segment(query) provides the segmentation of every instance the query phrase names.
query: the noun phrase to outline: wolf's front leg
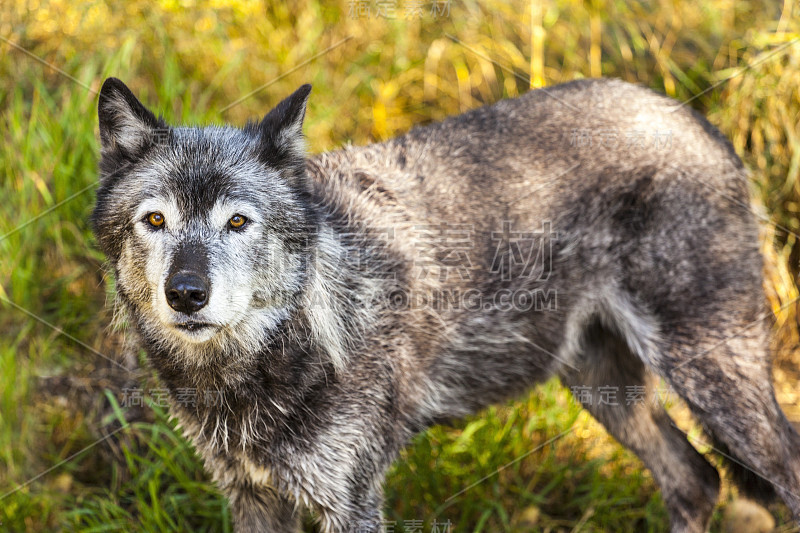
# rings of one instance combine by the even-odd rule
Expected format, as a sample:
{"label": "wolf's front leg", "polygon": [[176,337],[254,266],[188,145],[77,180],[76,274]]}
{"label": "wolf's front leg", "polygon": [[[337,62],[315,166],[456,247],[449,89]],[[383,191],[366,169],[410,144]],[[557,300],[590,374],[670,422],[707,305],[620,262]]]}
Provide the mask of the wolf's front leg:
{"label": "wolf's front leg", "polygon": [[236,533],[296,533],[300,531],[301,523],[301,509],[295,506],[294,502],[279,494],[272,488],[247,485],[230,487],[226,490],[233,516],[234,525]]}
{"label": "wolf's front leg", "polygon": [[319,515],[321,530],[327,533],[381,533],[385,532],[382,510],[383,498],[381,494],[375,492],[361,493],[354,491],[351,501],[341,501],[330,508],[316,509]]}

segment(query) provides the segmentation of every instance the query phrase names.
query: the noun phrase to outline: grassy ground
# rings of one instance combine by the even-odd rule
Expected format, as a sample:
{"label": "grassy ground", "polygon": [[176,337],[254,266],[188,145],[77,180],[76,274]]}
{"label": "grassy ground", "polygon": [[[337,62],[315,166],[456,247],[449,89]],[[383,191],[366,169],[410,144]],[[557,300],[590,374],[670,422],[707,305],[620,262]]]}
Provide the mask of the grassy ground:
{"label": "grassy ground", "polygon": [[[260,114],[305,81],[314,84],[306,128],[312,152],[384,139],[418,124],[561,81],[590,76],[615,76],[654,87],[703,111],[726,133],[753,172],[753,199],[764,208],[765,285],[775,317],[778,387],[787,412],[800,420],[797,392],[797,273],[800,251],[793,232],[800,230],[800,56],[798,12],[792,1],[704,0],[693,2],[587,0],[452,2],[431,13],[432,2],[423,2],[419,18],[406,11],[409,1],[374,16],[378,2],[278,3],[173,0],[75,4],[61,0],[9,0],[0,6],[0,177],[0,482],[0,531],[229,531],[230,521],[225,502],[208,482],[190,448],[158,405],[122,409],[119,403],[125,387],[157,387],[149,370],[127,370],[110,361],[127,362],[140,358],[106,327],[111,318],[104,302],[114,280],[106,279],[86,221],[93,205],[97,158],[96,92],[106,75],[120,76],[146,102],[172,121],[240,123]],[[492,408],[451,428],[435,427],[416,440],[390,474],[386,515],[398,532],[424,520],[426,532],[449,520],[453,531],[664,531],[668,519],[651,478],[634,456],[616,445],[557,382],[549,382],[516,402]],[[770,507],[782,531],[791,530],[784,507]],[[699,443],[704,437],[682,416],[682,424]],[[361,5],[370,5],[373,15],[357,17]]]}

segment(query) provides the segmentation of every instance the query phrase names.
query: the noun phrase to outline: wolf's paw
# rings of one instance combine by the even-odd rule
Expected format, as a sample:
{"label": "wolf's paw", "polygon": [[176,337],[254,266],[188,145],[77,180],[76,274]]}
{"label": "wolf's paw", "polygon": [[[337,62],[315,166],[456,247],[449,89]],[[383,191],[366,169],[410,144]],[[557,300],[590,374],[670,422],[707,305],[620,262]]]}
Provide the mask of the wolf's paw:
{"label": "wolf's paw", "polygon": [[767,533],[772,531],[775,527],[775,521],[771,514],[762,506],[750,500],[742,499],[736,499],[729,503],[726,508],[724,513],[722,530],[726,533]]}

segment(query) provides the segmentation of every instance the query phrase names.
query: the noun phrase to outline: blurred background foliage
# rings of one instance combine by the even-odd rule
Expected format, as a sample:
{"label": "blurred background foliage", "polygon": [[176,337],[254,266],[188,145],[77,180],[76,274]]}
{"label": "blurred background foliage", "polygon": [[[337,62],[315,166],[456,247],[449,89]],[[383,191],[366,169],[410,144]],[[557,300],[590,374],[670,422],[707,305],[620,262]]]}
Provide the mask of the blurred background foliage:
{"label": "blurred background foliage", "polygon": [[[789,415],[799,420],[797,312],[800,220],[800,9],[793,0],[711,0],[391,1],[282,2],[174,0],[78,3],[65,0],[5,0],[0,7],[0,194],[0,523],[0,529],[16,531],[83,530],[229,530],[226,505],[206,479],[198,462],[157,405],[135,414],[117,405],[120,387],[153,382],[146,370],[120,374],[102,355],[122,361],[125,350],[119,335],[105,328],[112,317],[104,302],[114,280],[106,279],[87,221],[93,203],[97,158],[96,92],[107,75],[121,77],[146,104],[174,122],[239,124],[259,116],[302,83],[314,84],[305,128],[312,152],[387,139],[417,125],[544,86],[583,77],[612,76],[645,85],[691,104],[724,132],[752,172],[754,206],[764,221],[765,287],[775,319],[776,377],[781,400]],[[393,471],[388,487],[387,516],[400,532],[409,520],[423,520],[428,532],[436,521],[450,520],[458,531],[595,530],[662,531],[667,517],[649,475],[570,399],[569,393],[552,381],[520,401],[497,407],[450,428],[435,428],[419,438]],[[509,462],[510,466],[462,494],[453,495]],[[18,490],[19,484],[58,463],[59,467]],[[564,437],[532,453],[535,446],[569,429]],[[779,523],[788,523],[785,508],[772,506]],[[80,450],[114,430],[119,432],[87,451]]]}

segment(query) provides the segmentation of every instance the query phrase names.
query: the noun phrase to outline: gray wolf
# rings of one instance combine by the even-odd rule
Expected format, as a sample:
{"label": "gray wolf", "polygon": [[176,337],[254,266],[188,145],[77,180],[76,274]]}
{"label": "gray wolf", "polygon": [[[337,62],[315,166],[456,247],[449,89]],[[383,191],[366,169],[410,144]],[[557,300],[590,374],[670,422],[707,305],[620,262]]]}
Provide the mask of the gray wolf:
{"label": "gray wolf", "polygon": [[[613,80],[576,81],[477,109],[385,142],[306,157],[302,128],[310,86],[302,86],[259,121],[241,127],[171,127],[141,104],[121,81],[111,78],[104,83],[98,102],[102,155],[93,230],[115,274],[118,305],[132,323],[153,367],[171,392],[172,410],[230,504],[238,531],[297,531],[302,509],[310,509],[324,531],[378,531],[381,526],[382,478],[402,447],[421,430],[509,398],[556,374],[573,390],[611,387],[644,389],[661,377],[682,397],[752,492],[774,490],[800,518],[800,441],[773,396],[757,227],[749,206],[747,173],[727,140],[700,115],[647,89]],[[590,401],[579,398],[614,437],[640,457],[660,487],[675,532],[705,531],[718,495],[719,475],[656,402]],[[220,400],[180,402],[180,392],[191,389]],[[647,140],[670,131],[670,143]]]}

